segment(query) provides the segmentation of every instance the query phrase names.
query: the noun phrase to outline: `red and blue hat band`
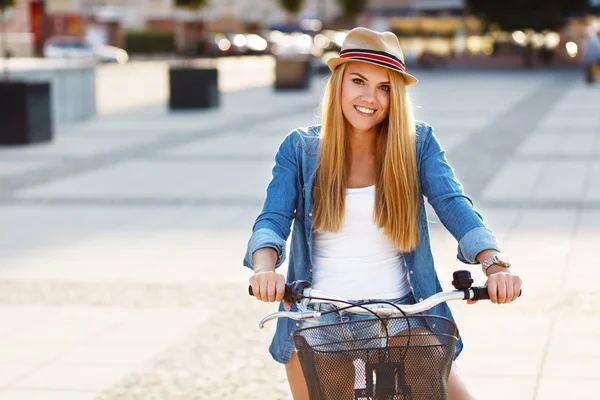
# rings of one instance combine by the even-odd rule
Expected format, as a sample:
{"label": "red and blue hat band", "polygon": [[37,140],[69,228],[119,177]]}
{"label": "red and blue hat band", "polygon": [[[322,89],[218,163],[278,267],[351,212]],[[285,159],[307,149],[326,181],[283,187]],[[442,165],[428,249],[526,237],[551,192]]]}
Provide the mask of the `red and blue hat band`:
{"label": "red and blue hat band", "polygon": [[341,51],[340,58],[345,59],[352,59],[370,62],[402,72],[406,72],[406,68],[404,64],[400,59],[386,52],[361,49],[348,49]]}

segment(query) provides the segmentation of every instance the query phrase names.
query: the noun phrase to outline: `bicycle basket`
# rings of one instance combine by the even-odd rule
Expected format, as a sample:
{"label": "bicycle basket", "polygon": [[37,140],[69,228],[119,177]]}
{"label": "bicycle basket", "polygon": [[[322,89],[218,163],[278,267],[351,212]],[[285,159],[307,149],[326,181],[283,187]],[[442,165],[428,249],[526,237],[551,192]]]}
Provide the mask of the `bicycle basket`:
{"label": "bicycle basket", "polygon": [[447,400],[446,385],[458,336],[458,330],[455,323],[443,317],[418,315],[412,316],[371,319],[318,326],[300,329],[293,333],[293,338],[308,387],[310,400]]}

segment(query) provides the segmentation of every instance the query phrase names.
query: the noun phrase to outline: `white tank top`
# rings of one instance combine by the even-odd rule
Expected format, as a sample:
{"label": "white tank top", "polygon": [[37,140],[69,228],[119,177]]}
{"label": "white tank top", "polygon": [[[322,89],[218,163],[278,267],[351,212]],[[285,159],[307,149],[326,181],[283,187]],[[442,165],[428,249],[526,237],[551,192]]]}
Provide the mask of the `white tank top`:
{"label": "white tank top", "polygon": [[394,299],[402,297],[411,291],[406,269],[401,254],[395,248],[392,243],[376,225],[373,216],[375,193],[375,185],[363,188],[350,188],[346,190],[345,213],[342,229],[338,232],[313,232],[313,278],[312,287],[339,295],[350,300],[383,299]]}

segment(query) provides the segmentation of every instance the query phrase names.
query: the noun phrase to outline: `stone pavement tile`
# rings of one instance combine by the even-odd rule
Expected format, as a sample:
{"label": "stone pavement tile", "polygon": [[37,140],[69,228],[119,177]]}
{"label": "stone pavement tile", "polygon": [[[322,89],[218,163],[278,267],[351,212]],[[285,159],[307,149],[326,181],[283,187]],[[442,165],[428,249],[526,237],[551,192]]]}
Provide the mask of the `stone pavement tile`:
{"label": "stone pavement tile", "polygon": [[536,234],[541,234],[545,240],[545,235],[553,235],[559,236],[565,233],[571,233],[576,226],[579,220],[579,211],[576,209],[566,209],[547,210],[541,209],[528,210],[522,214],[518,222],[515,226],[515,231],[531,231]]}
{"label": "stone pavement tile", "polygon": [[159,350],[184,335],[191,329],[203,323],[214,314],[210,309],[196,310],[181,310],[169,308],[165,309],[138,310],[131,318],[121,323],[106,326],[93,337],[84,344],[88,345],[93,342],[108,345],[113,344],[118,346],[137,345],[147,346],[152,344]]}
{"label": "stone pavement tile", "polygon": [[252,134],[261,137],[274,135],[282,138],[294,129],[307,126],[321,123],[320,110],[317,109],[317,105],[315,102],[315,109],[312,111],[288,115],[283,116],[283,117],[275,115],[263,121],[256,127],[246,128],[242,127],[239,131],[239,134],[243,135],[247,134],[246,129]]}
{"label": "stone pavement tile", "polygon": [[[593,147],[593,152],[594,156],[600,156],[600,138],[597,138],[597,139]],[[600,128],[599,129],[600,131]]]}
{"label": "stone pavement tile", "polygon": [[[257,301],[240,301],[246,288],[245,284],[240,288],[229,286],[218,288],[207,286],[207,295],[211,298],[220,300],[213,303],[216,311],[212,318],[187,333],[185,338],[168,347],[150,362],[140,366],[104,393],[98,400],[128,400],[132,398],[151,398],[155,396],[161,399],[246,399],[291,400],[283,367],[272,360],[267,350],[275,328],[275,323],[268,324],[262,331],[257,325],[261,318],[275,310],[274,306]],[[236,318],[228,318],[233,309]]]}
{"label": "stone pavement tile", "polygon": [[[566,138],[570,132],[579,130],[580,128],[586,129],[591,126],[597,126],[600,122],[600,118],[596,115],[580,116],[576,119],[566,113],[562,115],[550,115],[542,119],[538,124],[538,129],[544,129],[548,128],[555,129],[564,129]],[[560,103],[555,106],[560,108]]]}
{"label": "stone pavement tile", "polygon": [[65,198],[122,198],[143,199],[148,197],[167,199],[186,197],[217,200],[222,197],[236,198],[241,193],[252,193],[256,187],[266,187],[271,177],[272,159],[260,160],[250,164],[246,161],[231,160],[189,161],[182,162],[132,161],[48,183],[39,185],[29,189],[20,190],[18,198],[54,197]]}
{"label": "stone pavement tile", "polygon": [[[54,359],[50,365],[54,366],[59,365],[83,365],[87,364],[100,365],[136,365],[144,362],[152,358],[168,343],[147,343],[145,344],[132,342],[124,344],[108,343],[104,343],[99,340],[94,340],[79,345],[73,346]],[[140,330],[139,335],[143,336],[146,332]]]}
{"label": "stone pavement tile", "polygon": [[259,130],[254,129],[247,132],[242,131],[225,133],[221,135],[187,144],[182,146],[170,149],[164,152],[156,152],[160,156],[166,155],[174,158],[181,157],[188,159],[192,158],[198,160],[219,158],[223,159],[242,160],[250,158],[254,156],[260,156],[274,163],[274,157],[279,147],[287,132],[281,131],[281,135],[278,136],[272,135],[261,138]]}
{"label": "stone pavement tile", "polygon": [[4,338],[8,341],[19,342],[69,344],[80,342],[84,339],[89,337],[98,332],[102,325],[88,322],[82,323],[68,322],[70,323],[64,323],[49,321],[44,321],[30,320],[19,328],[15,330],[10,337]]}
{"label": "stone pavement tile", "polygon": [[596,161],[591,164],[591,172],[587,184],[587,188],[583,197],[583,200],[587,202],[600,202],[600,161]]}
{"label": "stone pavement tile", "polygon": [[[518,376],[525,378],[535,378],[541,366],[551,324],[551,315],[528,311],[525,306],[515,303],[508,305],[495,305],[489,302],[481,302],[471,306],[464,304],[452,305],[456,315],[457,323],[465,344],[465,349],[457,361],[460,371],[469,376],[486,376],[505,379],[508,383],[511,377]],[[534,337],[530,332],[537,332]]]}
{"label": "stone pavement tile", "polygon": [[521,217],[522,210],[514,208],[491,208],[484,205],[478,205],[478,202],[475,202],[475,208],[482,214],[485,225],[492,230],[496,237],[500,242],[504,241],[503,235],[496,235],[497,231],[509,232],[517,223]]}
{"label": "stone pavement tile", "polygon": [[530,400],[535,399],[535,392],[536,382],[535,378],[527,377],[516,375],[500,378],[492,376],[478,375],[473,375],[465,379],[467,386],[471,391],[475,398],[489,400],[504,400],[508,399],[515,400]]}
{"label": "stone pavement tile", "polygon": [[0,400],[94,400],[99,396],[100,392],[88,391],[74,391],[52,390],[39,390],[17,389],[0,389]]}
{"label": "stone pavement tile", "polygon": [[[586,313],[579,312],[575,307],[571,307],[570,313],[574,315],[561,316],[557,318],[552,336],[548,348],[548,358],[566,358],[573,359],[594,358],[600,361],[600,318],[594,314],[589,315],[590,311],[592,314],[596,310],[591,310]],[[572,298],[567,298],[566,300],[572,303]]]}
{"label": "stone pavement tile", "polygon": [[[181,229],[173,229],[158,236],[155,241],[156,245],[161,245],[166,251],[158,258],[145,264],[136,264],[132,268],[122,275],[122,279],[143,282],[160,282],[165,283],[188,282],[195,282],[202,283],[208,280],[214,284],[223,283],[237,283],[246,281],[248,277],[230,273],[241,266],[250,234],[250,229],[235,231],[212,232],[197,230],[187,230]],[[245,226],[252,226],[251,222]]]}
{"label": "stone pavement tile", "polygon": [[581,212],[577,229],[574,234],[572,248],[570,253],[569,260],[565,273],[565,285],[569,290],[576,291],[582,291],[582,294],[597,296],[599,291],[597,275],[598,265],[595,255],[597,247],[600,242],[600,211],[594,210],[584,211]]}
{"label": "stone pavement tile", "polygon": [[116,309],[91,308],[84,306],[61,307],[63,308],[40,306],[18,306],[2,305],[0,308],[0,320],[12,323],[21,323],[30,324],[34,322],[38,323],[42,326],[47,323],[66,324],[79,324],[96,325],[100,327],[122,322],[129,319],[135,310],[126,308]]}
{"label": "stone pavement tile", "polygon": [[[32,160],[12,159],[8,160],[0,153],[0,179],[9,176],[13,174],[29,172],[34,171],[44,166],[49,164],[49,160]],[[11,152],[10,157],[12,158],[16,155]]]}
{"label": "stone pavement tile", "polygon": [[42,367],[15,381],[7,389],[36,389],[88,391],[101,391],[109,387],[132,370],[130,365],[107,365],[80,364],[76,365],[51,365]]}
{"label": "stone pavement tile", "polygon": [[460,134],[454,134],[446,135],[445,133],[437,137],[438,138],[444,150],[450,152],[454,149],[462,144],[466,140],[468,140],[469,134],[468,130]]}
{"label": "stone pavement tile", "polygon": [[553,400],[576,399],[596,399],[598,396],[598,379],[589,379],[575,378],[567,379],[547,378],[541,380],[536,395],[536,399]]}
{"label": "stone pavement tile", "polygon": [[[41,363],[32,361],[33,362],[0,362],[0,393],[1,393],[3,387],[8,385],[13,381],[19,378],[40,366]],[[2,398],[0,394],[0,398]]]}
{"label": "stone pavement tile", "polygon": [[34,364],[38,365],[50,361],[63,352],[71,345],[69,343],[43,342],[28,342],[6,341],[0,344],[0,363],[5,364]]}
{"label": "stone pavement tile", "polygon": [[590,167],[590,163],[585,161],[554,161],[545,163],[540,175],[540,178],[535,187],[533,194],[533,199],[549,201],[563,200],[574,201],[579,201],[583,196],[586,190],[587,178]]}
{"label": "stone pavement tile", "polygon": [[512,160],[505,164],[483,191],[481,197],[485,201],[522,201],[530,199],[534,192],[536,183],[539,179],[541,175],[546,163],[538,161],[528,161]]}
{"label": "stone pavement tile", "polygon": [[423,121],[425,122],[433,127],[436,135],[443,137],[446,130],[451,131],[455,130],[459,128],[466,132],[472,132],[481,129],[489,121],[489,117],[485,115],[484,116],[476,115],[470,116],[467,118],[439,118],[432,115],[431,117]]}
{"label": "stone pavement tile", "polygon": [[[61,235],[42,229],[48,221],[41,212],[39,223],[18,226],[19,235],[23,237],[31,236],[26,244],[20,244],[15,251],[1,255],[0,281],[9,279],[26,280],[46,279],[52,282],[63,280],[86,282],[95,281],[108,281],[116,279],[171,282],[203,281],[207,278],[231,281],[230,267],[240,265],[251,230],[252,223],[258,214],[260,206],[233,208],[208,207],[198,208],[152,208],[136,210],[137,218],[125,214],[127,209],[119,209],[110,214],[110,209],[87,207],[88,217],[78,221],[74,212],[70,223],[63,222]],[[56,217],[61,215],[60,208],[44,209]],[[239,226],[239,232],[221,229],[225,226],[233,227]],[[37,231],[46,232],[49,238],[35,236]],[[125,217],[123,221],[111,221],[120,215]],[[111,218],[104,221],[99,220],[105,215]],[[203,265],[212,265],[210,269],[202,268]],[[8,237],[5,243],[12,243]]]}
{"label": "stone pavement tile", "polygon": [[583,209],[580,212],[580,217],[578,223],[578,230],[581,234],[590,233],[598,233],[600,229],[600,210],[594,209],[589,210]]}
{"label": "stone pavement tile", "polygon": [[551,354],[545,361],[543,368],[542,381],[546,379],[552,379],[556,381],[570,381],[580,379],[600,380],[600,357],[596,356],[579,356],[557,355]]}
{"label": "stone pavement tile", "polygon": [[565,139],[565,134],[536,133],[529,136],[523,144],[517,150],[518,154],[522,156],[533,156],[531,155],[552,157],[554,159],[558,159],[559,156],[569,155],[574,156],[576,155],[581,156],[593,154],[596,135],[592,133],[585,133],[579,134],[574,138]]}
{"label": "stone pavement tile", "polygon": [[32,159],[46,157],[91,157],[133,147],[142,143],[149,139],[142,137],[133,137],[129,135],[121,135],[116,141],[115,138],[99,136],[73,136],[57,134],[52,142],[31,146],[21,147],[16,149],[8,148],[0,148],[0,158]]}

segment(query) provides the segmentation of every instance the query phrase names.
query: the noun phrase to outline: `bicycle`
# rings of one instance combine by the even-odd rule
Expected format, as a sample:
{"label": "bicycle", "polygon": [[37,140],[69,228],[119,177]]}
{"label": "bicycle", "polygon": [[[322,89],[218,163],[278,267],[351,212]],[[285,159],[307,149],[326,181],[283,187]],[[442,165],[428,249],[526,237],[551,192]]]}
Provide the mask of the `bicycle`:
{"label": "bicycle", "polygon": [[[441,292],[412,305],[398,305],[384,301],[379,301],[357,304],[330,293],[312,289],[308,281],[296,281],[285,285],[285,299],[296,304],[299,311],[281,311],[268,315],[260,321],[259,327],[263,328],[266,322],[283,317],[299,320],[305,320],[344,310],[360,314],[372,314],[375,318],[296,329],[292,334],[311,400],[342,399],[339,393],[353,391],[340,385],[339,372],[351,364],[354,370],[353,400],[447,400],[446,386],[458,337],[458,328],[454,322],[446,318],[428,315],[416,315],[446,301],[459,300],[490,300],[487,287],[472,287],[473,280],[469,271],[454,271],[452,283],[456,290]],[[329,303],[339,308],[324,312],[308,310],[309,305]],[[254,294],[249,286],[249,295]]]}

